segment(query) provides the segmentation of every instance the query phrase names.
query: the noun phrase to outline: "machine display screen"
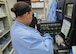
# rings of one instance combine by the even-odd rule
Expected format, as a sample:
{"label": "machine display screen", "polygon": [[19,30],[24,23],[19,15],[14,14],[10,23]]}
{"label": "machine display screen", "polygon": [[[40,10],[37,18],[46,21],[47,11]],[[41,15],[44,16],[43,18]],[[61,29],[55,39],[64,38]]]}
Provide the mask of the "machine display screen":
{"label": "machine display screen", "polygon": [[73,5],[74,4],[67,4],[67,13],[66,13],[68,17],[69,15],[70,19],[72,17]]}
{"label": "machine display screen", "polygon": [[76,46],[72,46],[72,53],[75,54],[76,54],[76,50],[75,52],[76,49]]}
{"label": "machine display screen", "polygon": [[65,40],[67,38],[69,30],[70,30],[71,24],[70,22],[65,19],[63,19],[63,23],[62,26],[61,31],[65,36]]}

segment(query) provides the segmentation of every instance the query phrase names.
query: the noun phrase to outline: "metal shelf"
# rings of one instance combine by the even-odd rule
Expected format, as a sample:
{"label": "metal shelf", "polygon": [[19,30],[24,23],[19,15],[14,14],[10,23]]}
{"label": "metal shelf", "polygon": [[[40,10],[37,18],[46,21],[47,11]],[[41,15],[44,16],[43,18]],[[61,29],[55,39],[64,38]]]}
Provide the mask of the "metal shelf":
{"label": "metal shelf", "polygon": [[14,50],[13,47],[9,54],[13,54]]}
{"label": "metal shelf", "polygon": [[4,51],[4,49],[8,46],[11,41],[11,39],[7,41],[2,45],[4,47],[0,50]]}
{"label": "metal shelf", "polygon": [[5,3],[1,1],[0,0],[0,5],[4,5]]}
{"label": "metal shelf", "polygon": [[7,17],[6,14],[5,16],[1,16],[0,18],[4,18]]}
{"label": "metal shelf", "polygon": [[5,31],[0,34],[0,38],[1,38],[5,35],[10,31],[10,29],[6,29]]}

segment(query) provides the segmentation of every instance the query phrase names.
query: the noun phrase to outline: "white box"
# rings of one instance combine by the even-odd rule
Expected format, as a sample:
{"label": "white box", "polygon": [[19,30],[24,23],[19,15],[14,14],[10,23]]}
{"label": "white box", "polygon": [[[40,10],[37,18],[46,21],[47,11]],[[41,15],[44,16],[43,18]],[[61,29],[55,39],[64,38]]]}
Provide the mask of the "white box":
{"label": "white box", "polygon": [[0,21],[0,33],[4,30],[4,26],[2,21]]}
{"label": "white box", "polygon": [[73,54],[76,54],[76,46],[72,46],[72,50]]}
{"label": "white box", "polygon": [[44,8],[44,2],[35,2],[33,3],[32,4],[32,8]]}
{"label": "white box", "polygon": [[43,1],[45,0],[41,0],[39,1]]}
{"label": "white box", "polygon": [[1,17],[5,16],[4,9],[3,11],[2,7],[0,7],[0,17]]}

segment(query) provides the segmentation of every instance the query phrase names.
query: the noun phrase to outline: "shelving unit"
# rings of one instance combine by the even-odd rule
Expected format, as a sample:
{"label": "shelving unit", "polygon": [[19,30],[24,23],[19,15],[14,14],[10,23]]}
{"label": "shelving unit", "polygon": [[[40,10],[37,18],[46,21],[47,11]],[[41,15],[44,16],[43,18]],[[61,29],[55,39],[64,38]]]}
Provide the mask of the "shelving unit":
{"label": "shelving unit", "polygon": [[44,20],[45,20],[45,15],[44,8],[45,8],[44,4],[44,0],[31,0],[31,4],[33,12],[35,12],[37,17],[37,19]]}
{"label": "shelving unit", "polygon": [[10,28],[12,23],[11,24],[12,20],[11,22],[11,17],[9,12],[9,8],[8,5],[7,0],[0,0],[0,54],[12,54],[13,52],[13,50],[11,42],[10,32]]}

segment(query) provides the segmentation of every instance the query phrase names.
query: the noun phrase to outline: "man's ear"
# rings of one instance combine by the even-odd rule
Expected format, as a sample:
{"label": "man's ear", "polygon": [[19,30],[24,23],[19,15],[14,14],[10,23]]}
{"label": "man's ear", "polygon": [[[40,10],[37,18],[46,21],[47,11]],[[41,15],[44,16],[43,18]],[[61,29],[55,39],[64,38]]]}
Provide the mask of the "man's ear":
{"label": "man's ear", "polygon": [[28,16],[28,12],[27,12],[22,16]]}

